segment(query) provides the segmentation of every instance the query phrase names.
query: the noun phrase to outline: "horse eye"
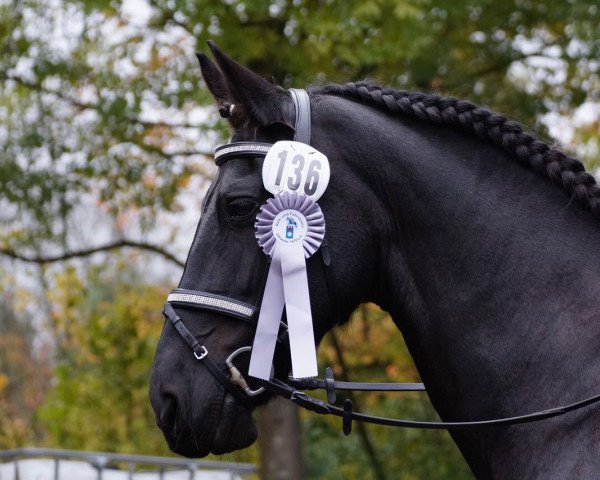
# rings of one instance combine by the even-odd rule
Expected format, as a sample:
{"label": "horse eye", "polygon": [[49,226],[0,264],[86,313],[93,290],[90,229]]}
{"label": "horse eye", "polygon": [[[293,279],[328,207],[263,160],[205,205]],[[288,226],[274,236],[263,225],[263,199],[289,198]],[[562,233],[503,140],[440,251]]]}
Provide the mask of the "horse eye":
{"label": "horse eye", "polygon": [[249,199],[237,199],[229,202],[227,206],[227,210],[229,217],[233,220],[245,220],[252,217],[255,212],[257,208],[257,203]]}

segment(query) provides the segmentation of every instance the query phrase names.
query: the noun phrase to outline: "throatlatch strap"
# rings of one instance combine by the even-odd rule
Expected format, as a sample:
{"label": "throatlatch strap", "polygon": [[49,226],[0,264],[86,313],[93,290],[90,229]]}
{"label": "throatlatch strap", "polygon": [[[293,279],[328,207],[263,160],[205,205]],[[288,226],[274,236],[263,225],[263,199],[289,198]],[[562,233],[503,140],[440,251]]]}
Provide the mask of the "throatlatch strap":
{"label": "throatlatch strap", "polygon": [[305,90],[301,89],[289,89],[295,108],[296,112],[295,131],[294,140],[300,142],[310,145],[311,135],[311,117],[309,96]]}

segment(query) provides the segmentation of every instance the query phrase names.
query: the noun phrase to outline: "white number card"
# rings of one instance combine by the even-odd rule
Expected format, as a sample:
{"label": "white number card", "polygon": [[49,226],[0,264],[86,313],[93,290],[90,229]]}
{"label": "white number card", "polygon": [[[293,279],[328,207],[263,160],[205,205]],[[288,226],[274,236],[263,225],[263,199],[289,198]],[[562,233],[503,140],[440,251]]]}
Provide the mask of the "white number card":
{"label": "white number card", "polygon": [[300,142],[288,141],[279,141],[270,148],[264,160],[262,172],[263,183],[266,190],[274,194],[286,191],[306,195],[316,201],[322,196],[329,182],[330,176],[330,169],[327,157],[311,146]]}

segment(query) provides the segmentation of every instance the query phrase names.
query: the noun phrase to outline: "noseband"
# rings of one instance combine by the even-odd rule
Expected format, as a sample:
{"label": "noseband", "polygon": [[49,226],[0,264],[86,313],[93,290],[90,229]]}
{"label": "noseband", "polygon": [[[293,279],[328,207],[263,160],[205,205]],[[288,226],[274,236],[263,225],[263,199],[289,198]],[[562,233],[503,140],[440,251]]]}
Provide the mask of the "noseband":
{"label": "noseband", "polygon": [[[600,394],[572,404],[540,411],[524,415],[477,421],[453,422],[427,422],[379,417],[354,412],[351,400],[346,399],[342,407],[335,406],[337,390],[381,391],[426,391],[423,383],[375,383],[341,382],[335,380],[331,368],[326,368],[326,379],[294,379],[290,377],[283,381],[274,377],[272,369],[271,380],[261,380],[262,387],[252,390],[233,362],[238,355],[251,351],[252,347],[245,346],[233,351],[225,361],[225,369],[211,358],[210,350],[193,336],[173,308],[203,310],[212,312],[242,321],[256,329],[261,297],[266,280],[266,271],[262,281],[262,287],[255,305],[212,293],[178,288],[170,293],[164,306],[163,314],[172,324],[191,349],[196,359],[201,362],[224,388],[242,404],[250,408],[252,404],[251,398],[266,392],[287,398],[303,408],[321,414],[330,414],[343,418],[343,431],[347,436],[351,431],[353,420],[382,425],[424,429],[443,429],[454,430],[528,423],[562,415],[600,401]],[[256,142],[236,142],[217,147],[214,156],[216,165],[220,166],[231,159],[264,158],[272,144]],[[311,126],[309,97],[304,90],[289,89],[296,112],[294,140],[310,145]],[[335,297],[330,270],[329,246],[324,239],[320,249],[330,301],[335,305]],[[311,397],[302,390],[327,390],[327,402]],[[277,341],[285,347],[287,343],[287,326],[282,320]]]}

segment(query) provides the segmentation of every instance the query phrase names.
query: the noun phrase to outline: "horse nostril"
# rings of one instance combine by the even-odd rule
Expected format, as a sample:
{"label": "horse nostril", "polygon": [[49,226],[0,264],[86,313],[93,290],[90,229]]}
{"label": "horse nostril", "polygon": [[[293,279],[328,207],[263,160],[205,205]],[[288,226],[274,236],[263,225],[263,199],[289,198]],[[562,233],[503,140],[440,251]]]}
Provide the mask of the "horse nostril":
{"label": "horse nostril", "polygon": [[162,405],[158,413],[157,417],[157,421],[159,428],[164,431],[169,431],[174,427],[178,410],[178,404],[177,397],[171,393],[166,392],[161,395]]}

